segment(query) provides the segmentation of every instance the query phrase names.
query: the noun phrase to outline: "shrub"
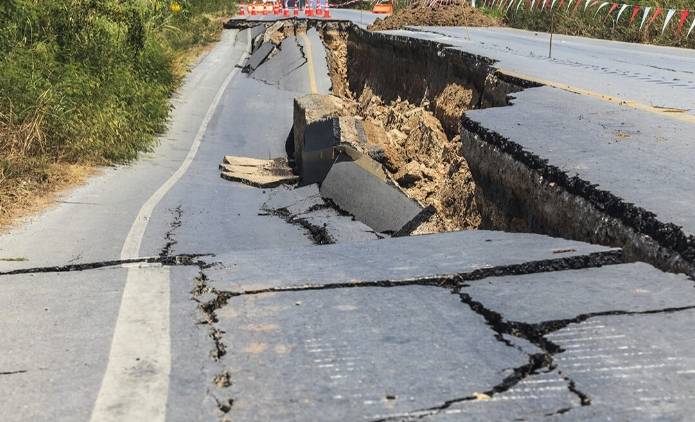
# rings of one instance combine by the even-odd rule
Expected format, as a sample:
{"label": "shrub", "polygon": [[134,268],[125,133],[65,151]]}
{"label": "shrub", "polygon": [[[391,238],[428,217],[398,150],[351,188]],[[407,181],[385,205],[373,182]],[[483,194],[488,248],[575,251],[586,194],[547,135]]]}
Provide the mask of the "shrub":
{"label": "shrub", "polygon": [[140,151],[151,149],[158,133],[164,129],[169,111],[169,98],[181,77],[174,66],[188,49],[215,40],[222,26],[207,14],[233,11],[233,0],[176,0],[181,7],[179,14],[172,11],[173,0],[0,0],[0,135],[0,214],[7,203],[8,186],[41,171],[40,163],[47,165],[57,162],[80,163],[101,163],[124,162],[135,158]]}

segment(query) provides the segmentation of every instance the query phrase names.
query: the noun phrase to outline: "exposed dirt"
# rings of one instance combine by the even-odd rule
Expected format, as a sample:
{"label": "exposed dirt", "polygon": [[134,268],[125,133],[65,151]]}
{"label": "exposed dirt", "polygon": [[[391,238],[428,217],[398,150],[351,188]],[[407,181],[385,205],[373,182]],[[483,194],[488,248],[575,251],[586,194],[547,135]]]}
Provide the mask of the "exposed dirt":
{"label": "exposed dirt", "polygon": [[58,163],[53,163],[36,169],[34,174],[26,173],[27,177],[12,179],[5,179],[0,169],[0,233],[4,233],[22,218],[36,213],[55,203],[59,193],[67,189],[81,185],[87,177],[97,174],[98,170],[87,165],[82,165]]}
{"label": "exposed dirt", "polygon": [[405,8],[399,10],[384,19],[378,19],[367,28],[371,31],[375,31],[400,29],[406,26],[468,26],[479,27],[502,26],[501,21],[485,15],[480,10],[473,8],[465,2],[462,4],[429,7],[418,4]]}
{"label": "exposed dirt", "polygon": [[[440,122],[429,109],[429,104],[425,103],[419,106],[400,99],[386,104],[367,87],[362,92],[358,100],[357,113],[367,122],[383,127],[387,133],[387,144],[383,146],[384,158],[382,163],[387,171],[408,195],[426,206],[431,205],[437,210],[436,214],[415,232],[417,234],[477,228],[481,221],[475,198],[476,187],[466,161],[460,153],[460,137],[448,139]],[[453,109],[454,105],[441,99],[448,109]]]}
{"label": "exposed dirt", "polygon": [[333,95],[345,98],[353,98],[353,95],[349,88],[347,74],[348,65],[347,36],[344,32],[330,29],[321,33],[324,44],[329,68],[331,70],[330,75]]}
{"label": "exposed dirt", "polygon": [[[457,83],[448,83],[432,104],[425,99],[419,106],[401,98],[386,103],[367,86],[362,89],[359,98],[355,99],[348,82],[348,59],[347,36],[343,31],[327,30],[322,33],[326,49],[334,94],[356,105],[345,109],[364,119],[366,132],[370,143],[377,143],[384,151],[378,158],[370,154],[381,162],[390,177],[402,188],[405,193],[425,206],[433,205],[437,212],[413,233],[419,234],[477,228],[482,223],[476,200],[476,186],[466,161],[460,153],[460,138],[456,136],[449,139],[439,119],[458,122],[465,111],[471,108],[474,98],[473,91]],[[387,136],[377,136],[372,126],[383,128]]]}

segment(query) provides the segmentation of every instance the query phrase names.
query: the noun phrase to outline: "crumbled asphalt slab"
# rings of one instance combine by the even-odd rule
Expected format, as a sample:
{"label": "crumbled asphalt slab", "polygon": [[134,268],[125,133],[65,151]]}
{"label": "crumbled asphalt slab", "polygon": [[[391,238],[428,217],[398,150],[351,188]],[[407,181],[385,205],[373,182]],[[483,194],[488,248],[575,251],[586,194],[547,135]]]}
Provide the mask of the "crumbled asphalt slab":
{"label": "crumbled asphalt slab", "polygon": [[262,65],[266,60],[275,47],[271,42],[264,43],[249,56],[246,63],[243,68],[243,73],[252,73]]}
{"label": "crumbled asphalt slab", "polygon": [[321,186],[321,194],[337,204],[340,208],[348,211],[377,231],[389,233],[395,233],[400,231],[406,226],[411,226],[422,211],[422,207],[394,186],[387,183],[369,172],[356,163],[344,158],[342,153],[332,166]]}
{"label": "crumbled asphalt slab", "polygon": [[[263,62],[248,72],[255,79],[270,85],[280,88],[291,87],[293,78],[301,76],[306,77],[303,73],[299,71],[307,62],[303,49],[296,37],[290,37],[285,39],[277,49],[277,55],[269,57]],[[300,76],[292,75],[299,72]],[[268,44],[272,45],[272,43],[265,43],[264,46]]]}
{"label": "crumbled asphalt slab", "polygon": [[313,184],[292,189],[285,187],[272,190],[269,194],[269,199],[263,204],[262,209],[268,215],[276,216],[283,219],[290,224],[298,225],[306,230],[307,234],[312,240],[314,244],[321,245],[333,244],[337,242],[342,242],[360,240],[374,240],[380,237],[373,230],[336,207],[332,202],[324,200],[321,196],[317,186]]}

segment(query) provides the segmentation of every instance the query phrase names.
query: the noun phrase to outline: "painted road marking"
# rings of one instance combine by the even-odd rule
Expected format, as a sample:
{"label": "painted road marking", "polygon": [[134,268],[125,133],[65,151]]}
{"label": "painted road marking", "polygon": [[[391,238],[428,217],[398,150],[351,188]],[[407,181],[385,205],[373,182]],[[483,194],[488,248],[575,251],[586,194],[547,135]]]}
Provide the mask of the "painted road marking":
{"label": "painted road marking", "polygon": [[[92,422],[113,421],[141,421],[156,422],[165,420],[171,364],[170,348],[169,313],[170,296],[169,285],[169,270],[165,268],[131,268],[128,272],[112,342],[107,366],[91,417]],[[205,133],[226,89],[241,67],[250,50],[250,39],[247,39],[247,48],[236,66],[223,82],[206,113],[187,154],[180,166],[142,206],[126,238],[121,253],[121,259],[138,257],[141,244],[149,220],[156,206],[186,172],[196,156]]]}
{"label": "painted road marking", "polygon": [[170,350],[169,317],[170,294],[169,289],[169,269],[149,267],[128,270],[117,323],[114,332],[108,365],[92,415],[91,421],[165,421],[168,393],[168,380],[171,362]]}
{"label": "painted road marking", "polygon": [[635,101],[599,93],[585,89],[566,84],[534,77],[507,69],[498,69],[498,72],[508,76],[532,82],[573,93],[598,99],[605,102],[638,110],[658,114],[667,118],[680,121],[691,124],[695,124],[695,115],[688,114],[688,110],[673,108],[652,106]]}
{"label": "painted road marking", "polygon": [[312,94],[317,94],[319,93],[315,76],[314,64],[313,59],[311,45],[310,41],[305,33],[300,33],[302,34],[298,34],[301,38],[304,44],[304,49],[306,57],[307,63],[308,74],[310,89]]}

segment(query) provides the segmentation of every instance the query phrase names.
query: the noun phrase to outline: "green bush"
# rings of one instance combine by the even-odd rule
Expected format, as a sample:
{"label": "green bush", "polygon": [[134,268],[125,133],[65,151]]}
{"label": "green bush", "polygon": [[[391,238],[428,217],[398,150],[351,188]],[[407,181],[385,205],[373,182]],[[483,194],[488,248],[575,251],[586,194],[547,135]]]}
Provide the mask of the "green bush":
{"label": "green bush", "polygon": [[[0,146],[4,159],[42,154],[51,160],[64,160],[68,162],[123,162],[135,158],[138,152],[152,148],[158,132],[164,130],[169,110],[168,99],[180,79],[173,65],[186,49],[214,40],[219,32],[220,23],[207,14],[230,12],[234,7],[234,0],[177,0],[182,10],[175,14],[170,6],[174,1],[140,0],[0,0],[0,131]],[[40,122],[40,130],[27,132],[31,139],[22,139],[11,132],[30,121]]]}

